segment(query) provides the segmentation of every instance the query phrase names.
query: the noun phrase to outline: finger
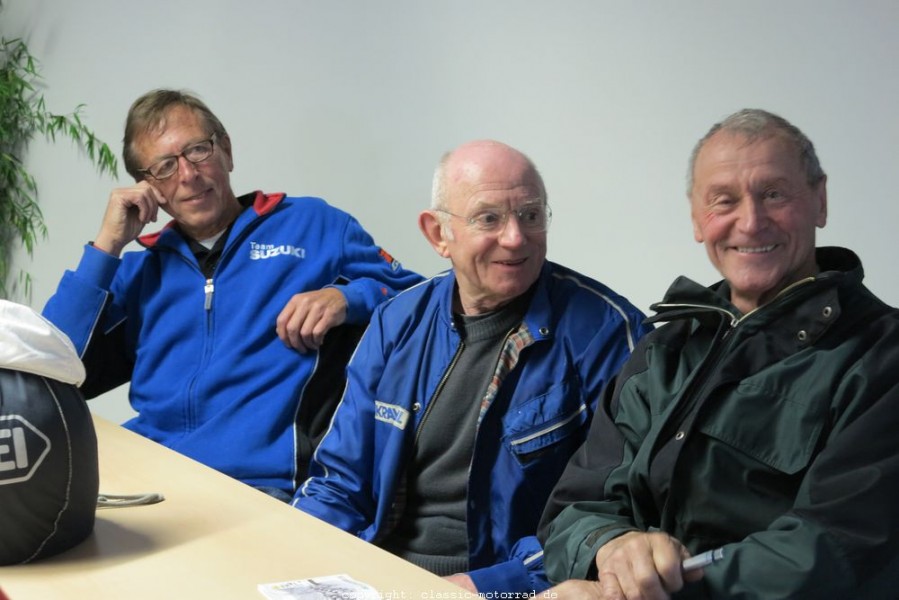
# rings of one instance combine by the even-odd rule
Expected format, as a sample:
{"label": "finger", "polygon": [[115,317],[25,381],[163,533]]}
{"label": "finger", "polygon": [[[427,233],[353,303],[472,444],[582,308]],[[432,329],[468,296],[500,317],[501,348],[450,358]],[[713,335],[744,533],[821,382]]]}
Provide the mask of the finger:
{"label": "finger", "polygon": [[166,204],[167,199],[157,187],[146,180],[143,180],[135,185],[134,187],[141,190],[152,197],[155,202],[159,204]]}
{"label": "finger", "polygon": [[308,307],[303,304],[301,300],[295,300],[290,303],[292,309],[288,318],[284,319],[283,330],[283,335],[280,336],[288,346],[303,354],[316,348],[314,341],[314,336],[312,328],[312,323],[309,319]]}
{"label": "finger", "polygon": [[704,569],[698,568],[687,572],[682,574],[682,582],[695,582],[701,580],[704,576]]}
{"label": "finger", "polygon": [[291,300],[282,310],[276,319],[276,332],[279,338],[286,347],[291,348],[296,348],[296,342],[291,339],[290,324],[294,311],[294,305]]}
{"label": "finger", "polygon": [[146,225],[150,220],[152,209],[152,201],[143,196],[136,198],[131,207],[137,211],[137,218],[142,225]]}
{"label": "finger", "polygon": [[668,595],[654,566],[651,561],[640,561],[631,565],[629,569],[616,571],[619,586],[624,594],[625,599],[660,600],[667,599]]}
{"label": "finger", "polygon": [[146,224],[152,221],[156,222],[158,214],[158,208],[160,204],[166,202],[161,193],[153,186],[146,184],[140,197],[140,203],[141,211],[140,216],[142,223]]}
{"label": "finger", "polygon": [[321,307],[315,307],[315,309],[307,314],[301,329],[300,333],[303,343],[307,349],[312,349],[317,350],[322,345],[325,335],[329,328],[328,323]]}
{"label": "finger", "polygon": [[615,574],[610,572],[606,573],[602,573],[599,580],[600,590],[602,600],[626,600],[626,597]]}
{"label": "finger", "polygon": [[683,575],[681,566],[685,554],[690,554],[679,541],[672,537],[666,535],[653,538],[652,545],[654,568],[658,575],[662,588],[669,593],[680,590],[683,586]]}
{"label": "finger", "polygon": [[[704,571],[702,568],[698,568],[685,572],[681,569],[681,577],[684,582],[695,582],[701,580],[704,575]],[[685,547],[681,545],[680,548],[681,562],[686,559],[691,557],[690,551]]]}
{"label": "finger", "polygon": [[143,218],[143,223],[155,222],[158,217],[159,200],[156,196],[160,195],[157,193],[148,197],[145,204],[146,208]]}
{"label": "finger", "polygon": [[276,330],[280,339],[289,347],[294,348],[303,353],[318,349],[323,343],[327,332],[333,327],[342,323],[346,317],[346,302],[342,292],[331,289],[295,294],[289,301],[276,320]]}
{"label": "finger", "polygon": [[300,325],[295,325],[291,324],[288,328],[288,333],[289,345],[302,354],[304,354],[314,349],[314,348],[309,341],[309,336],[304,336]]}
{"label": "finger", "polygon": [[142,225],[146,224],[151,200],[147,199],[149,192],[142,188],[137,187],[133,187],[116,191],[112,197],[110,205],[118,219],[124,218],[126,225],[132,225],[136,223]]}
{"label": "finger", "polygon": [[314,327],[314,335],[317,346],[320,347],[324,342],[327,334],[331,329],[340,325],[345,321],[345,311],[342,307],[338,310],[331,306],[323,308],[321,315],[316,323]]}
{"label": "finger", "polygon": [[610,574],[614,575],[617,587],[621,590],[624,598],[646,600],[667,599],[668,595],[658,574],[652,551],[651,544],[646,544],[651,539],[647,536],[635,539],[633,544],[624,544],[606,559],[600,572],[600,580]]}

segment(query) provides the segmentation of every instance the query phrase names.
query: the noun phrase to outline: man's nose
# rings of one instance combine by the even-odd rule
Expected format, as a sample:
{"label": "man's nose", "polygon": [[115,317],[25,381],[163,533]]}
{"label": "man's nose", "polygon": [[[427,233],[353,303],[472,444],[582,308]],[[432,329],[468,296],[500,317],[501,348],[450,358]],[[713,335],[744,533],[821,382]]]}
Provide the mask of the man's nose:
{"label": "man's nose", "polygon": [[739,228],[743,231],[752,232],[762,229],[766,224],[768,219],[767,210],[763,201],[750,198],[741,203],[738,224]]}
{"label": "man's nose", "polygon": [[182,155],[178,157],[178,176],[182,179],[189,179],[194,177],[198,172],[198,165],[188,160],[185,156]]}
{"label": "man's nose", "polygon": [[526,239],[526,238],[518,220],[518,216],[514,211],[506,214],[505,222],[501,231],[499,239],[502,244],[510,246],[521,245]]}

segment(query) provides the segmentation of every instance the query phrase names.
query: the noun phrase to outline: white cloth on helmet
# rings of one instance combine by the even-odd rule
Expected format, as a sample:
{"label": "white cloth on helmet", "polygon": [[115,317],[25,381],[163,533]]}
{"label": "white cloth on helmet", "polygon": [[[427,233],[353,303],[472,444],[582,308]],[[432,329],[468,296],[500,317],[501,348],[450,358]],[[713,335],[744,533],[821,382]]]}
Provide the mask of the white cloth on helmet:
{"label": "white cloth on helmet", "polygon": [[70,339],[46,319],[29,307],[6,300],[0,300],[0,367],[35,374],[78,386],[85,380],[85,369]]}

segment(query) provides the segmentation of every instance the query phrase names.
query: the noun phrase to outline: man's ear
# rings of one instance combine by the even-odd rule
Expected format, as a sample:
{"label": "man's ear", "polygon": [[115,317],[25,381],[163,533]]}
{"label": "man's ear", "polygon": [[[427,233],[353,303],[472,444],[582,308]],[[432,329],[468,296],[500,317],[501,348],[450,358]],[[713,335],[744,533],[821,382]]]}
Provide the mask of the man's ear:
{"label": "man's ear", "polygon": [[231,141],[229,135],[226,134],[220,138],[216,140],[216,142],[226,157],[226,163],[228,172],[233,172],[233,161]]}
{"label": "man's ear", "polygon": [[699,243],[703,243],[704,237],[697,217],[696,210],[697,202],[693,196],[692,190],[687,196],[690,207],[690,214],[694,237],[694,240]]}
{"label": "man's ear", "polygon": [[693,228],[693,232],[695,241],[699,243],[703,243],[704,239],[703,233],[696,216],[694,212],[691,207],[691,220]]}
{"label": "man's ear", "polygon": [[418,221],[419,227],[427,240],[439,255],[445,258],[449,258],[449,253],[443,224],[438,216],[431,210],[425,210],[420,213]]}
{"label": "man's ear", "polygon": [[816,221],[816,225],[818,228],[822,228],[826,225],[827,215],[827,200],[826,181],[827,179],[826,174],[821,181],[817,185],[814,190],[817,213]]}

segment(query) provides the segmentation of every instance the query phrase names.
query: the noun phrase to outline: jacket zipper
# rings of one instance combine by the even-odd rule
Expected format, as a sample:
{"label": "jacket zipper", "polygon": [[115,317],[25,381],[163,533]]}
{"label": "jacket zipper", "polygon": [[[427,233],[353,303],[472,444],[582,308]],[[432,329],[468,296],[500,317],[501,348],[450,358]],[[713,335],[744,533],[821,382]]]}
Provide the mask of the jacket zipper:
{"label": "jacket zipper", "polygon": [[205,298],[204,305],[204,309],[207,311],[211,310],[214,289],[213,278],[209,278],[205,280],[204,288]]}
{"label": "jacket zipper", "polygon": [[[729,327],[721,334],[716,336],[711,345],[708,352],[709,360],[700,366],[701,372],[694,377],[692,388],[682,395],[680,404],[670,416],[662,427],[654,445],[661,443],[668,436],[668,429],[677,416],[675,429],[681,427],[689,418],[692,423],[690,416],[696,409],[695,402],[702,398],[710,380],[706,375],[714,371],[715,367],[721,362],[727,353],[723,351],[725,343],[733,343],[731,335],[742,322],[752,315],[779,300],[786,298],[804,284],[815,280],[814,276],[795,282],[780,292],[769,302],[739,317],[725,309],[711,305],[693,304],[668,304],[660,306],[696,308],[716,311],[729,318]],[[678,412],[677,409],[682,407],[683,411]]]}
{"label": "jacket zipper", "polygon": [[430,413],[438,397],[455,366],[464,348],[464,341],[461,341],[450,363],[444,373],[429,401],[428,405],[422,418],[418,425],[412,447],[416,446],[424,424]]}
{"label": "jacket zipper", "polygon": [[684,426],[692,424],[693,416],[698,408],[697,404],[709,382],[708,374],[713,372],[714,368],[723,358],[726,353],[722,351],[725,343],[741,320],[732,313],[722,308],[706,305],[668,305],[672,306],[684,306],[703,309],[710,309],[729,317],[729,325],[722,334],[720,330],[715,336],[707,352],[705,361],[700,365],[699,370],[694,376],[688,389],[681,395],[680,400],[665,420],[660,429],[653,444],[650,461],[653,462],[659,448],[667,442],[668,438],[678,430],[686,431]]}
{"label": "jacket zipper", "polygon": [[195,405],[197,400],[196,391],[196,387],[201,375],[205,369],[204,365],[208,364],[209,357],[212,351],[209,338],[210,334],[212,314],[211,311],[214,292],[214,285],[213,278],[210,277],[204,280],[204,301],[205,323],[204,348],[201,357],[201,368],[192,378],[189,385],[188,400],[188,411],[190,426],[193,430],[195,426]]}

